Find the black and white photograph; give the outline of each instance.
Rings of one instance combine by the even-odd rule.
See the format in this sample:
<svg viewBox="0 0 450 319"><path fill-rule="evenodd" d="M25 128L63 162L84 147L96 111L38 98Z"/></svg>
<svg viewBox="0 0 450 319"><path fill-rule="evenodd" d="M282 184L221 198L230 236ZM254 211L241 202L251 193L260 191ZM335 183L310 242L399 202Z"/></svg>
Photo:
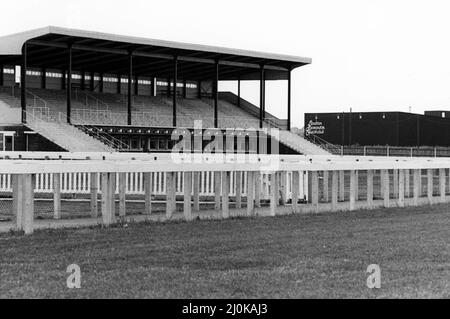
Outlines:
<svg viewBox="0 0 450 319"><path fill-rule="evenodd" d="M2 0L0 27L0 299L144 299L161 312L161 318L258 318L281 317L282 310L312 299L449 299L450 295L450 2L437 0L245 1L69 0Z"/></svg>

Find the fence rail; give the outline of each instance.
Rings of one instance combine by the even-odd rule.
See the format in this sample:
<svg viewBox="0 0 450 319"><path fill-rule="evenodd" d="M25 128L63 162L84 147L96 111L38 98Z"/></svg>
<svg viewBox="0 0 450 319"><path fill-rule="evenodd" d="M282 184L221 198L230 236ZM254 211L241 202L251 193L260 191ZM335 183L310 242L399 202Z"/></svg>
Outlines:
<svg viewBox="0 0 450 319"><path fill-rule="evenodd" d="M66 154L66 159L50 159L32 158L13 159L16 153L0 153L0 185L10 198L15 218L13 223L5 224L0 223L0 231L21 230L30 235L35 227L63 227L67 225L61 220L61 194L65 192L90 193L91 220L70 220L69 226L101 224L107 226L120 220L137 216L127 216L128 195L139 195L144 205L139 209L143 220L156 218L152 204L155 195L163 196L165 203L165 220L180 218L190 221L196 218L228 218L232 216L274 216L278 214L332 212L381 207L401 207L450 202L450 161L446 158L368 157L247 155L242 161L242 155L194 154L174 159L173 154L117 155L100 154L94 159L86 159L89 154ZM34 221L34 200L41 192L53 193L54 221ZM214 203L214 211L204 208L201 212L200 195L207 196L210 204ZM182 214L177 213L177 197L183 200ZM98 219L98 194L101 194L101 220ZM303 203L302 195L307 198L307 203ZM116 215L116 201L120 204Z"/></svg>

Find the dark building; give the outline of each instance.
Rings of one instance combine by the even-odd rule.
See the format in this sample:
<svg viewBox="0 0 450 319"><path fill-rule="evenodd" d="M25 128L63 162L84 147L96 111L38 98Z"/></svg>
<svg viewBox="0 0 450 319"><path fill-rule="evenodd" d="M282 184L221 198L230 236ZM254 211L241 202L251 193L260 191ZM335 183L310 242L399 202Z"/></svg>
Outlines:
<svg viewBox="0 0 450 319"><path fill-rule="evenodd" d="M363 112L341 113L305 113L305 137L314 135L333 144L340 145L356 145L367 146L371 145L408 146L450 146L450 112L442 111L429 111L424 115L401 112Z"/></svg>
<svg viewBox="0 0 450 319"><path fill-rule="evenodd" d="M32 151L55 152L60 152L65 150L51 141L33 131L24 125L14 125L0 124L0 151Z"/></svg>

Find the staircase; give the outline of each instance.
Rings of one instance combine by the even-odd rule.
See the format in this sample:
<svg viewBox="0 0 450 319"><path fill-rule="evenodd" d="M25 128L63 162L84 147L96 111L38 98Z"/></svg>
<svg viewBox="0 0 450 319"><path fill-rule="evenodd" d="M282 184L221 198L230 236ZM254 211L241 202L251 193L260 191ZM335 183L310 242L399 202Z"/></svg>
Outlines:
<svg viewBox="0 0 450 319"><path fill-rule="evenodd" d="M289 131L284 130L280 130L278 140L283 144L302 154L307 155L331 155L326 150L315 144L310 142L302 137Z"/></svg>
<svg viewBox="0 0 450 319"><path fill-rule="evenodd" d="M34 131L56 144L68 151L73 152L116 152L114 148L110 147L98 140L84 133L77 128L61 121L56 121L44 120L37 116L33 115L33 112L27 112L27 126Z"/></svg>
<svg viewBox="0 0 450 319"><path fill-rule="evenodd" d="M52 114L43 99L35 95L31 92L26 92L33 97L29 101L34 101L34 105L29 105L26 112L27 120L27 126L37 133L68 151L73 152L114 152L121 148L121 142L114 138L105 134L100 135L93 127L88 130L79 129L65 122L66 118L65 114L60 112ZM20 99L12 95L3 88L0 91L0 123L17 124L21 123L21 118ZM36 103L37 99L39 103Z"/></svg>

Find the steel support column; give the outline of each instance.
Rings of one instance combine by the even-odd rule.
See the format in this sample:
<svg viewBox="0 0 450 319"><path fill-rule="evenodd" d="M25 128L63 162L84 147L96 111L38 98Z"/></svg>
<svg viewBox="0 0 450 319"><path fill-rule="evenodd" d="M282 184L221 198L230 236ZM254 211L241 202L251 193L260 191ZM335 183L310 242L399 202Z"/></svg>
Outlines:
<svg viewBox="0 0 450 319"><path fill-rule="evenodd" d="M61 86L61 90L66 90L66 84L67 74L66 70L62 70L62 77Z"/></svg>
<svg viewBox="0 0 450 319"><path fill-rule="evenodd" d="M288 92L287 111L287 130L290 131L291 129L291 94L292 86L291 75L292 71L290 69L288 72Z"/></svg>
<svg viewBox="0 0 450 319"><path fill-rule="evenodd" d="M213 82L214 105L214 127L217 128L218 128L218 92L219 72L219 61L216 61L215 66L215 74Z"/></svg>
<svg viewBox="0 0 450 319"><path fill-rule="evenodd" d="M241 79L239 75L238 80L238 81L237 85L238 83L237 94L238 92L237 106L240 107L241 105Z"/></svg>
<svg viewBox="0 0 450 319"><path fill-rule="evenodd" d="M94 72L90 72L90 91L93 92L95 88L95 74Z"/></svg>
<svg viewBox="0 0 450 319"><path fill-rule="evenodd" d="M66 115L67 123L71 124L71 103L72 83L72 46L71 43L68 47L67 54L68 54L67 59L67 87L66 91L67 105L67 110Z"/></svg>
<svg viewBox="0 0 450 319"><path fill-rule="evenodd" d="M172 98L173 96L173 127L176 127L177 125L177 92L178 72L178 60L177 56L174 57L173 74L173 80L174 84L173 93ZM170 91L170 82L168 87L169 89Z"/></svg>
<svg viewBox="0 0 450 319"><path fill-rule="evenodd" d="M121 78L122 78L121 74L117 74L117 80L118 78L117 87L117 94L121 94Z"/></svg>
<svg viewBox="0 0 450 319"><path fill-rule="evenodd" d="M153 97L155 96L156 81L156 77L152 77L151 80L151 89L150 96Z"/></svg>
<svg viewBox="0 0 450 319"><path fill-rule="evenodd" d="M260 72L260 120L259 118L260 124L260 128L263 128L263 124L265 109L265 72L264 67L265 66L261 65Z"/></svg>
<svg viewBox="0 0 450 319"><path fill-rule="evenodd" d="M42 89L46 89L46 68L42 68L41 73L41 87Z"/></svg>
<svg viewBox="0 0 450 319"><path fill-rule="evenodd" d="M104 89L104 74L102 73L100 73L99 78L99 92L102 93L103 93Z"/></svg>
<svg viewBox="0 0 450 319"><path fill-rule="evenodd" d="M185 80L183 80L183 98L186 99L187 97L187 81Z"/></svg>
<svg viewBox="0 0 450 319"><path fill-rule="evenodd" d="M127 113L127 123L128 125L132 125L132 89L133 69L133 56L131 52L130 51L128 58L129 65L128 76L128 89L127 96L128 94Z"/></svg>
<svg viewBox="0 0 450 319"><path fill-rule="evenodd" d="M26 107L27 103L26 92L26 79L27 59L27 44L24 44L22 48L22 55L21 76L21 103L22 115L21 117L22 123L26 123Z"/></svg>
<svg viewBox="0 0 450 319"><path fill-rule="evenodd" d="M171 95L171 80L169 77L167 80L167 90L166 94L167 92L167 97L170 97Z"/></svg>
<svg viewBox="0 0 450 319"><path fill-rule="evenodd" d="M4 65L2 64L0 64L0 86L4 86Z"/></svg>

